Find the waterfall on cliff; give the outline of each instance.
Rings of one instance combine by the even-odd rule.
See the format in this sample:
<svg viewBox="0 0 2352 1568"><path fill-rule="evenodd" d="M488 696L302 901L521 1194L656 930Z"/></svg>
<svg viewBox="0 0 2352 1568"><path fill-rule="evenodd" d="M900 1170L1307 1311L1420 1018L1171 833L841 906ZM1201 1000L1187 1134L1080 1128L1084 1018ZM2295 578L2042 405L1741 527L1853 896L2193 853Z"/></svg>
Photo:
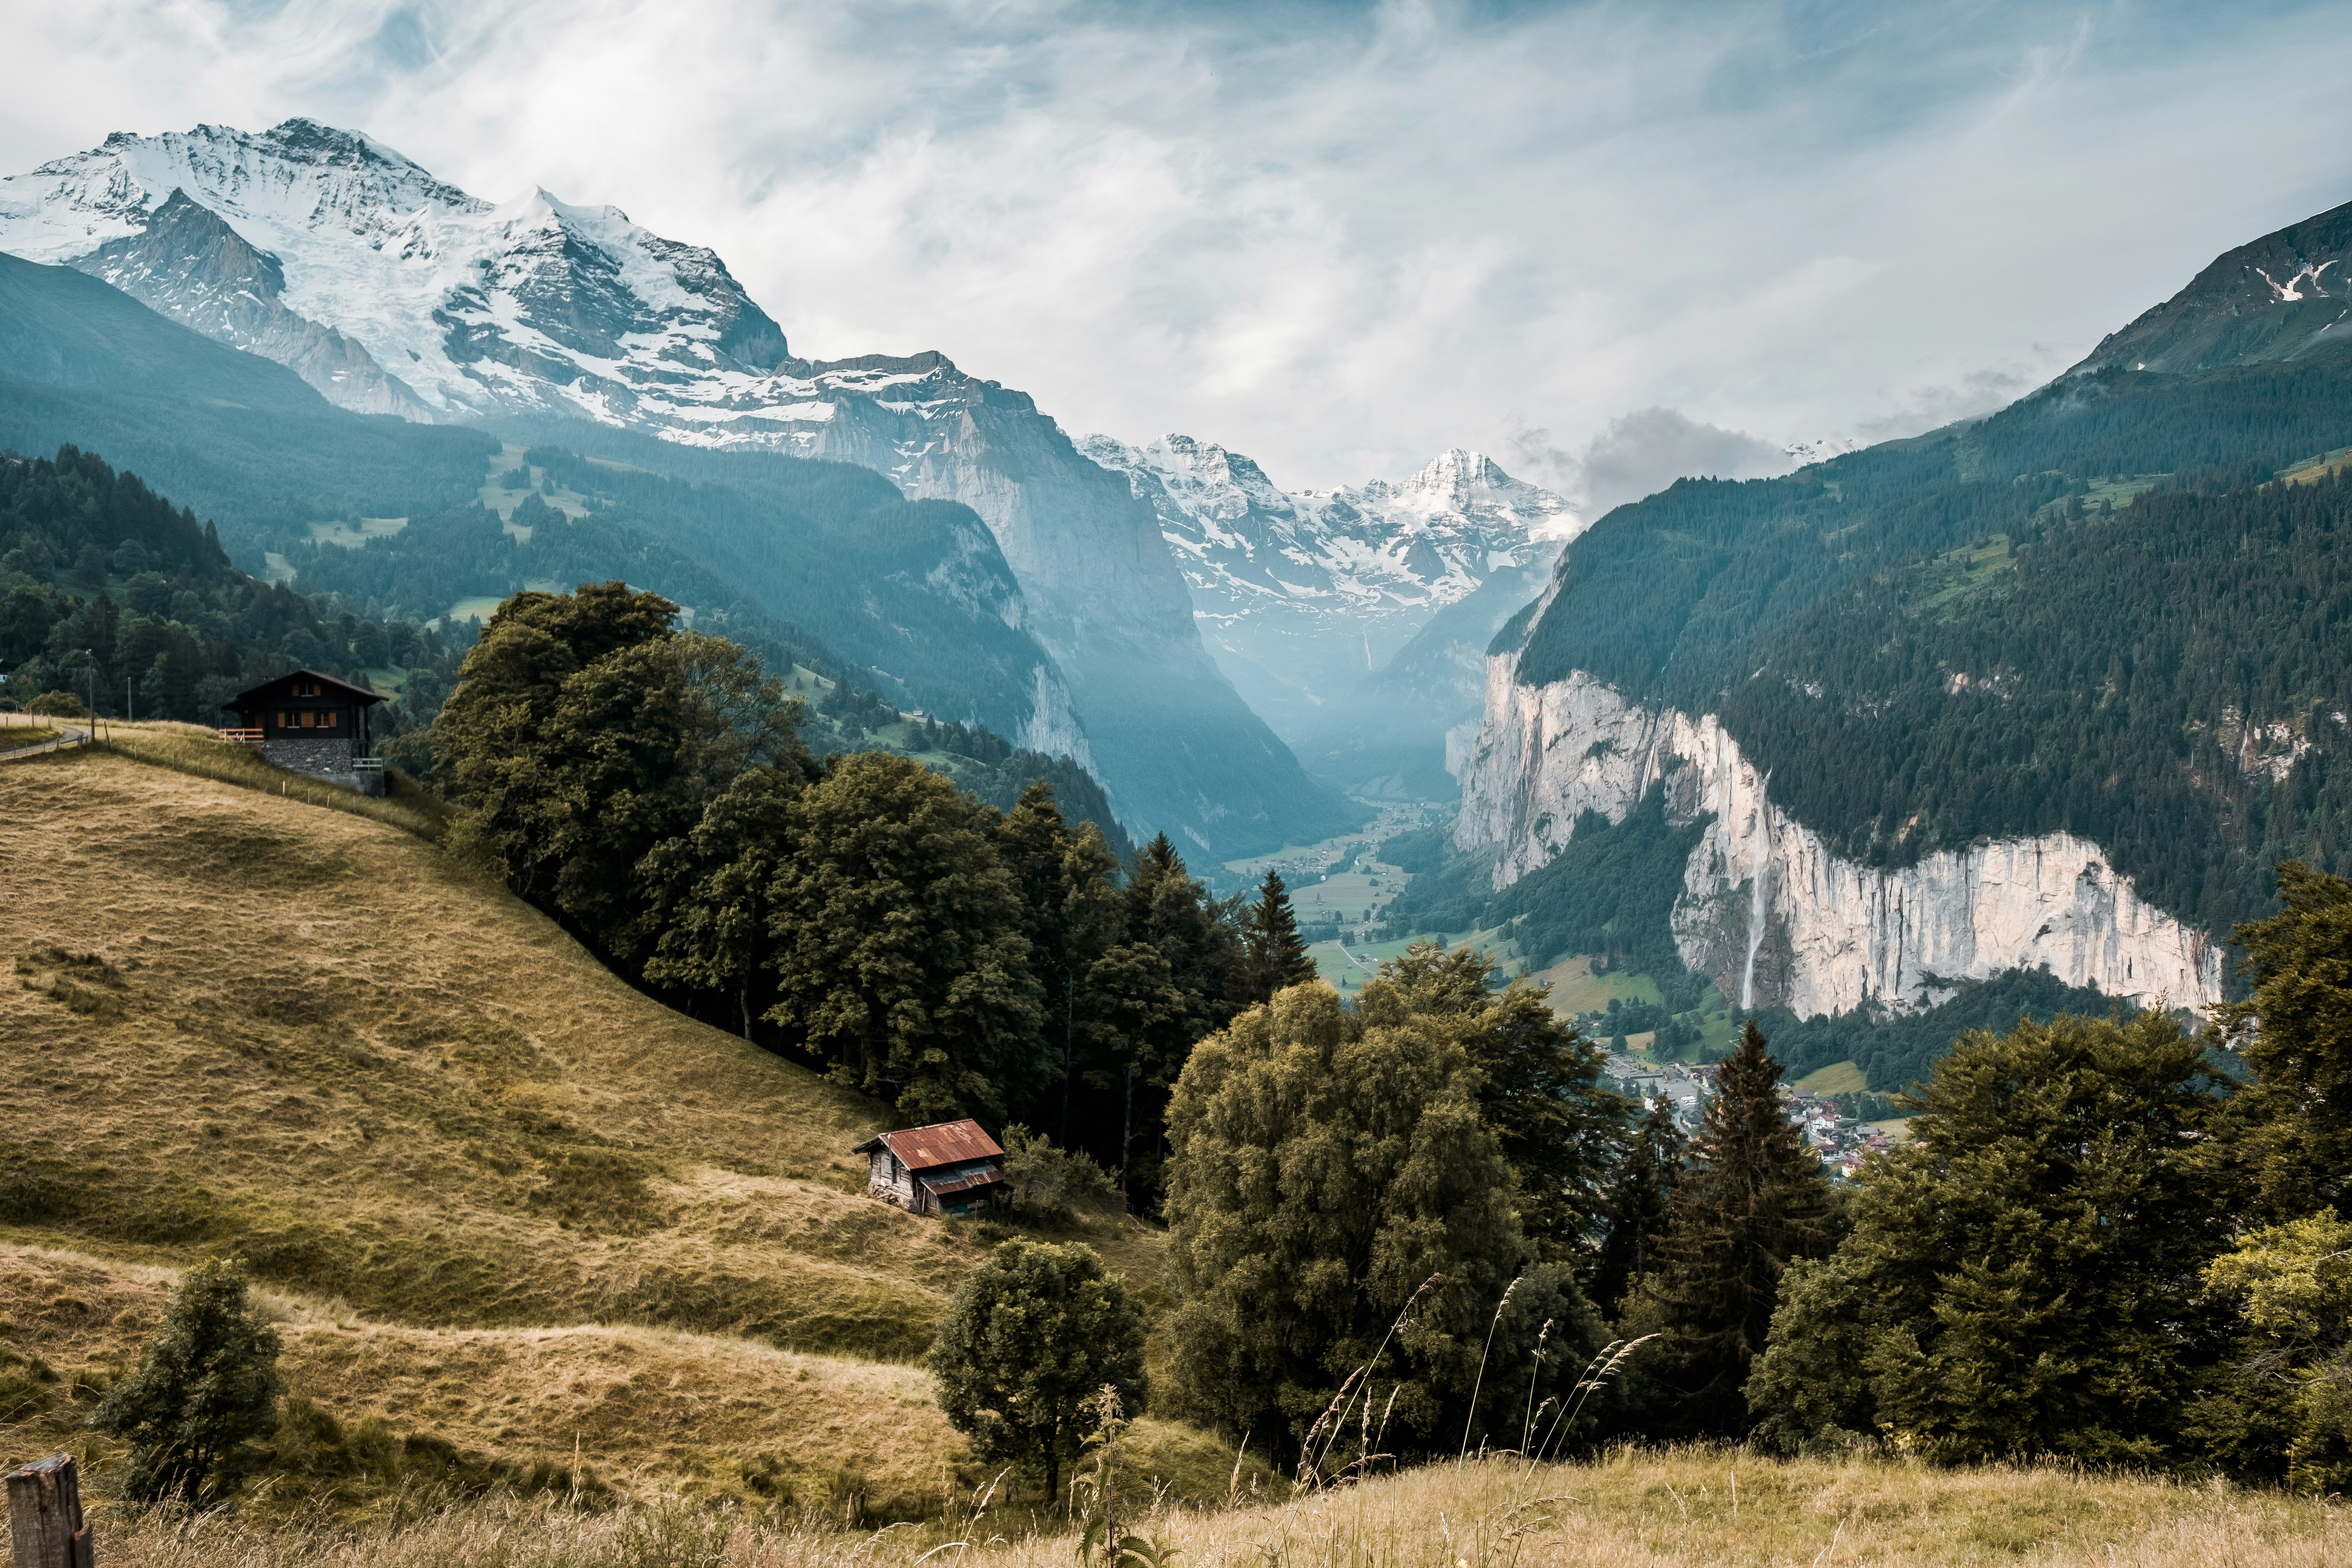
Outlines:
<svg viewBox="0 0 2352 1568"><path fill-rule="evenodd" d="M1751 907L1748 921L1747 947L1739 1005L1744 1013L1753 1008L1753 986L1756 960L1763 938L1766 906L1766 882L1769 837L1767 815L1769 808L1759 785L1751 862ZM1763 782L1769 785L1769 773Z"/></svg>

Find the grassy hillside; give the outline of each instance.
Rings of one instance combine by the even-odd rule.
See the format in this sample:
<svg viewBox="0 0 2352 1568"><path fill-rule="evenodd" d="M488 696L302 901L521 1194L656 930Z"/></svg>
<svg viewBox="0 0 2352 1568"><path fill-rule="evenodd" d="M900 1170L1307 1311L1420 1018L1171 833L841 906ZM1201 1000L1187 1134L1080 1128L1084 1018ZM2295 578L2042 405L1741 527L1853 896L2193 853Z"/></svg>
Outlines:
<svg viewBox="0 0 2352 1568"><path fill-rule="evenodd" d="M886 1122L879 1108L741 1041L656 1005L616 980L553 924L400 826L401 803L370 803L386 821L212 779L108 752L73 752L0 767L1 960L14 971L0 1000L0 1245L13 1246L0 1339L62 1372L119 1362L161 1308L156 1270L216 1253L245 1256L289 1316L290 1364L345 1407L515 1460L583 1456L606 1475L645 1464L732 1487L744 1463L814 1475L857 1469L892 1506L929 1506L953 1447L913 1366L957 1282L983 1250L968 1231L919 1219L863 1196L864 1161L850 1145ZM1131 1222L1099 1220L1086 1234L1155 1301L1158 1241ZM193 765L228 749L158 731L130 740L150 757Z"/></svg>

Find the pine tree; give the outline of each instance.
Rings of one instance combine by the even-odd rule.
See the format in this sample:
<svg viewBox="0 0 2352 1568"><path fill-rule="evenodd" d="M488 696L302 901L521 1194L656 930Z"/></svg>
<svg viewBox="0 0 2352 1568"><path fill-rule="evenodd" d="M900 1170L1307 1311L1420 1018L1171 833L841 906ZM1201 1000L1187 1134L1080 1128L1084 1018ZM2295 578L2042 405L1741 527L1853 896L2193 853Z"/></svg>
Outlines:
<svg viewBox="0 0 2352 1568"><path fill-rule="evenodd" d="M1120 910L1116 889L1116 863L1091 823L1073 833L1055 804L1052 786L1041 780L1029 784L994 835L998 853L1020 892L1026 916L1024 925L1030 947L1029 966L1045 992L1045 1034L1058 1058L1058 1103L1038 1109L1051 1113L1055 1142L1072 1148L1071 1096L1078 1072L1079 1011L1090 1002L1083 994L1092 965L1118 941Z"/></svg>
<svg viewBox="0 0 2352 1568"><path fill-rule="evenodd" d="M1764 1352L1782 1273L1792 1259L1825 1255L1832 1246L1832 1196L1819 1161L1785 1114L1780 1064L1769 1055L1763 1036L1751 1019L1733 1053L1723 1062L1696 1145L1697 1161L1676 1184L1654 1296L1663 1331L1658 1378L1675 1399L1675 1425L1693 1435L1737 1436L1749 1425L1744 1390L1754 1359Z"/></svg>
<svg viewBox="0 0 2352 1568"><path fill-rule="evenodd" d="M1247 1000L1255 1004L1268 1001L1279 991L1314 979L1318 972L1313 959L1307 954L1280 873L1270 869L1261 884L1259 900L1248 912L1244 932Z"/></svg>
<svg viewBox="0 0 2352 1568"><path fill-rule="evenodd" d="M1687 1142L1674 1120L1669 1104L1662 1098L1641 1121L1610 1189L1608 1200L1609 1230L1592 1281L1591 1296L1603 1312L1617 1313L1627 1298L1646 1287L1658 1265L1660 1244L1669 1222L1670 1206Z"/></svg>
<svg viewBox="0 0 2352 1568"><path fill-rule="evenodd" d="M2245 968L2256 983L2252 996L2223 1010L2224 1026L2247 1030L2242 1051L2257 1074L2257 1083L2240 1098L2238 1111L2249 1129L2244 1142L2268 1204L2282 1215L2302 1215L2330 1205L2352 1213L2352 883L2289 860L2276 868L2276 884L2285 909L2272 919L2238 926L2231 940L2246 951Z"/></svg>

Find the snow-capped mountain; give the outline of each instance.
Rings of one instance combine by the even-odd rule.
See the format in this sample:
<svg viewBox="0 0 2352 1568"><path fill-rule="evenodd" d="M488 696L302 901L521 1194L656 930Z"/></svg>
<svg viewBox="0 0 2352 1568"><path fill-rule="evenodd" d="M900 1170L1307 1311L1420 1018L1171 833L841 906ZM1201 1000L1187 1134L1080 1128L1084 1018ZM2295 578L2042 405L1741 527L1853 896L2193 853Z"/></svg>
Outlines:
<svg viewBox="0 0 2352 1568"><path fill-rule="evenodd" d="M962 501L985 520L1021 584L1029 628L1056 661L1018 731L1024 743L1090 754L1123 822L1225 854L1319 837L1354 825L1338 798L1313 782L1211 662L1153 510L1120 479L1087 461L1028 396L964 373L939 354L814 363L791 359L784 334L709 250L652 235L614 207L572 205L538 188L502 205L476 198L366 136L295 119L258 134L214 125L154 138L125 134L0 183L0 250L92 273L206 336L283 362L342 406L420 419L580 417L697 447L765 449L855 463L887 474L910 499Z"/></svg>
<svg viewBox="0 0 2352 1568"><path fill-rule="evenodd" d="M470 196L368 137L297 119L258 134L215 125L153 137L115 133L99 147L0 181L0 249L103 276L153 308L221 341L276 357L263 331L232 306L251 261L188 255L187 230L225 231L262 257L257 297L352 342L395 390L381 390L369 377L326 378L288 360L331 401L373 413L391 399L413 418L558 410L656 422L719 394L713 379L740 387L785 360L785 337L708 249L672 243L635 226L617 208L570 206L537 188L502 205Z"/></svg>
<svg viewBox="0 0 2352 1568"><path fill-rule="evenodd" d="M1469 597L1496 574L1545 567L1585 523L1570 501L1511 477L1488 457L1459 448L1446 451L1410 479L1322 490L1284 491L1249 458L1177 434L1138 447L1094 434L1079 438L1078 448L1098 464L1124 474L1159 517L1162 535L1183 574L1205 638L1225 671L1287 739L1316 727L1317 711L1383 666L1442 610Z"/></svg>

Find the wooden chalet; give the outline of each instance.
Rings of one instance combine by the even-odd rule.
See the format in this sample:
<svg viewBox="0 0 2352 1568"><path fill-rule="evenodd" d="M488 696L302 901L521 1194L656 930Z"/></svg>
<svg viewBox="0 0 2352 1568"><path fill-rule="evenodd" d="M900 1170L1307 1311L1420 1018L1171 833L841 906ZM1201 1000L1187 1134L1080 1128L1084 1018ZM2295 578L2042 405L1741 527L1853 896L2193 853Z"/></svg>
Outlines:
<svg viewBox="0 0 2352 1568"><path fill-rule="evenodd" d="M879 1134L856 1145L853 1152L869 1155L869 1194L919 1215L964 1215L996 1202L1008 1189L1002 1170L1003 1149L971 1120L966 1120Z"/></svg>
<svg viewBox="0 0 2352 1568"><path fill-rule="evenodd" d="M300 669L236 694L222 706L238 714L239 728L222 730L222 739L241 742L259 751L275 765L374 794L382 794L382 764L373 759L367 710L384 699L374 691L316 671Z"/></svg>

